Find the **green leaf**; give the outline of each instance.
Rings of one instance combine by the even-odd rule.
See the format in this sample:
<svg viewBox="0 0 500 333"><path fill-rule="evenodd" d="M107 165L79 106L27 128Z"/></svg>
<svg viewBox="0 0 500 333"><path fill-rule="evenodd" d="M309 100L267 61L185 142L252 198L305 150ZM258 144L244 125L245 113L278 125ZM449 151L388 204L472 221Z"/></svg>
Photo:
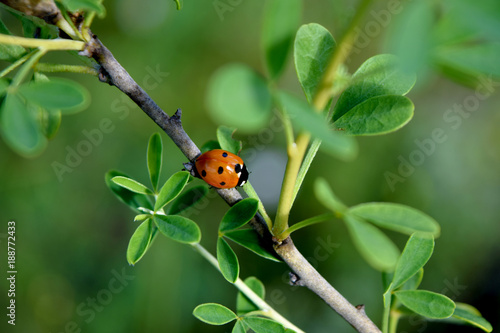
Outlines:
<svg viewBox="0 0 500 333"><path fill-rule="evenodd" d="M153 186L155 192L158 188L159 177L161 171L163 150L162 145L162 141L161 137L159 133L154 133L150 138L148 145L147 160L148 170L151 182Z"/></svg>
<svg viewBox="0 0 500 333"><path fill-rule="evenodd" d="M342 133L333 130L327 123L323 116L315 112L309 104L305 101L301 100L296 97L284 92L280 92L277 96L282 107L289 115L294 125L303 130L308 132L314 137L323 141L321 149L335 156L346 160L351 159L357 154L357 145L353 138L349 137Z"/></svg>
<svg viewBox="0 0 500 333"><path fill-rule="evenodd" d="M223 325L237 319L236 314L225 306L215 303L206 303L198 305L194 310L193 314L195 317L204 322L213 325Z"/></svg>
<svg viewBox="0 0 500 333"><path fill-rule="evenodd" d="M216 140L209 140L202 145L200 149L201 153L204 153L210 150L217 149L222 149L218 141Z"/></svg>
<svg viewBox="0 0 500 333"><path fill-rule="evenodd" d="M233 135L237 128L231 128L224 126L219 126L217 129L217 138L220 145L220 148L228 151L234 153L232 154L237 154L241 151L242 147L242 142L238 140L233 139Z"/></svg>
<svg viewBox="0 0 500 333"><path fill-rule="evenodd" d="M226 241L220 236L217 241L217 258L222 275L230 282L232 283L236 282L240 271L238 260L236 255L232 249Z"/></svg>
<svg viewBox="0 0 500 333"><path fill-rule="evenodd" d="M137 221L141 221L141 222L146 220L152 217L152 215L148 214L139 214L134 217L134 222Z"/></svg>
<svg viewBox="0 0 500 333"><path fill-rule="evenodd" d="M349 213L369 221L381 227L396 231L402 233L411 235L415 232L422 232L431 234L435 237L438 237L440 233L440 226L433 218L413 208L404 205L392 203L364 203L350 208Z"/></svg>
<svg viewBox="0 0 500 333"><path fill-rule="evenodd" d="M111 180L115 177L119 176L127 178L129 177L125 174L115 170L111 170L106 173L105 178L105 182L108 187L115 195L121 201L138 213L144 213L137 208L141 207L146 208L152 210L153 206L146 195L137 193L129 190L119 185L116 184Z"/></svg>
<svg viewBox="0 0 500 333"><path fill-rule="evenodd" d="M153 193L151 190L144 185L137 181L133 179L126 177L121 176L117 176L111 179L114 183L127 189L133 192L143 194L152 195Z"/></svg>
<svg viewBox="0 0 500 333"><path fill-rule="evenodd" d="M240 320L237 320L237 321L234 326L231 332L232 333L247 333L248 329L246 325Z"/></svg>
<svg viewBox="0 0 500 333"><path fill-rule="evenodd" d="M456 307L454 312L453 317L464 322L477 327L487 332L491 332L493 329L492 325L488 321L483 318L478 310L472 306L467 304L461 303L456 303Z"/></svg>
<svg viewBox="0 0 500 333"><path fill-rule="evenodd" d="M185 171L180 171L171 176L165 183L161 189L156 200L154 208L155 212L159 210L179 195L182 191L187 183L189 179L189 173Z"/></svg>
<svg viewBox="0 0 500 333"><path fill-rule="evenodd" d="M403 73L400 69L400 62L397 57L387 54L382 54L373 57L364 62L355 73L352 77L351 85L343 92L334 108L333 121L335 122L355 106L373 97L385 95L404 95L409 92L415 83L416 79L416 75Z"/></svg>
<svg viewBox="0 0 500 333"><path fill-rule="evenodd" d="M428 318L437 319L442 319L450 317L454 313L455 307L455 303L450 299L444 295L424 290L402 290L394 292L394 293L400 302L409 309L418 314Z"/></svg>
<svg viewBox="0 0 500 333"><path fill-rule="evenodd" d="M134 265L142 258L148 249L152 239L153 231L153 222L148 218L136 229L129 242L127 250L127 260L129 264Z"/></svg>
<svg viewBox="0 0 500 333"><path fill-rule="evenodd" d="M178 214L191 207L195 205L204 198L208 191L207 187L204 185L200 185L191 188L187 190L175 199L170 206L168 213L169 215L173 215Z"/></svg>
<svg viewBox="0 0 500 333"><path fill-rule="evenodd" d="M207 106L214 120L218 123L238 128L239 131L252 132L259 130L266 125L271 115L272 98L268 90L266 81L251 69L245 65L239 64L229 64L219 69L212 78L209 84L207 96Z"/></svg>
<svg viewBox="0 0 500 333"><path fill-rule="evenodd" d="M27 15L24 13L4 4L0 4L0 7L10 12L14 16L21 21L23 29L23 33L24 37L36 38L45 39L51 39L59 37L59 29L55 25L47 23L46 21L38 17ZM52 5L55 10L55 3L45 2L43 5L47 7L50 12ZM9 32L6 27L5 30L0 28L0 32L2 33L11 35L10 30Z"/></svg>
<svg viewBox="0 0 500 333"><path fill-rule="evenodd" d="M385 134L396 131L408 123L413 116L414 106L410 99L404 96L392 95L385 95L370 98L357 105L347 112L334 123L336 127L342 129L346 133L352 135L376 135Z"/></svg>
<svg viewBox="0 0 500 333"><path fill-rule="evenodd" d="M314 192L318 201L324 205L327 208L338 214L342 214L348 209L336 196L333 192L327 181L323 178L320 177L315 180L314 185Z"/></svg>
<svg viewBox="0 0 500 333"><path fill-rule="evenodd" d="M354 243L360 253L369 264L374 268L381 271L392 271L396 265L400 252L394 243L382 232L374 226L350 214L344 215L344 219Z"/></svg>
<svg viewBox="0 0 500 333"><path fill-rule="evenodd" d="M27 156L33 156L42 151L45 147L47 141L43 135L36 115L37 109L24 103L17 94L8 93L5 97L0 110L0 127L3 137L10 147L20 154Z"/></svg>
<svg viewBox="0 0 500 333"><path fill-rule="evenodd" d="M301 0L272 0L267 2L264 11L262 38L262 43L268 72L271 79L276 79L283 71L285 67L288 54L291 47L296 29L300 22L301 14Z"/></svg>
<svg viewBox="0 0 500 333"><path fill-rule="evenodd" d="M309 103L311 103L321 79L325 72L326 68L336 46L336 43L329 31L319 24L312 23L310 24L302 25L299 29L295 37L294 52L295 67L298 78L304 92Z"/></svg>
<svg viewBox="0 0 500 333"><path fill-rule="evenodd" d="M61 123L61 112L57 110L52 110L50 111L39 108L42 116L41 119L42 129L43 133L47 139L53 138L57 133Z"/></svg>
<svg viewBox="0 0 500 333"><path fill-rule="evenodd" d="M408 240L401 256L398 261L394 274L392 285L392 289L396 289L399 287L413 276L418 273L427 262L431 256L434 248L434 240L432 235L415 233Z"/></svg>
<svg viewBox="0 0 500 333"><path fill-rule="evenodd" d="M248 298L242 293L239 291L237 295L236 306L238 316L240 316L250 312L259 310L259 308ZM265 288L263 284L260 280L255 277L249 277L243 281L244 283L262 299L266 298L265 297Z"/></svg>
<svg viewBox="0 0 500 333"><path fill-rule="evenodd" d="M229 209L224 216L220 224L219 229L219 233L224 233L228 231L236 229L244 225L254 217L257 212L259 203L258 200L251 198L247 198L238 202Z"/></svg>
<svg viewBox="0 0 500 333"><path fill-rule="evenodd" d="M402 71L408 72L417 72L419 75L424 74L430 69L431 61L431 54L435 44L434 33L435 27L436 16L428 14L440 9L442 7L432 1L417 1L408 4L400 14L391 16L391 22L386 45L387 49L394 54L400 59L400 67Z"/></svg>
<svg viewBox="0 0 500 333"><path fill-rule="evenodd" d="M95 0L65 0L61 1L68 10L72 12L83 11L91 12L95 12L99 18L103 18L106 14L105 8L99 1Z"/></svg>
<svg viewBox="0 0 500 333"><path fill-rule="evenodd" d="M197 224L193 221L185 217L180 216L176 215L154 215L153 219L160 232L166 236L178 242L183 243L193 244L198 243L201 239L201 232Z"/></svg>
<svg viewBox="0 0 500 333"><path fill-rule="evenodd" d="M276 262L282 262L270 252L266 249L261 246L258 237L256 233L253 229L241 229L225 232L224 236L229 239L262 257Z"/></svg>
<svg viewBox="0 0 500 333"><path fill-rule="evenodd" d="M84 87L73 81L60 78L53 78L49 81L41 81L24 84L19 87L19 93L23 95L27 100L42 107L43 108L51 110L59 110L64 114L74 113L82 110L86 108L90 101L90 95Z"/></svg>
<svg viewBox="0 0 500 333"><path fill-rule="evenodd" d="M242 321L252 329L256 333L284 333L285 331L284 327L280 324L270 319L253 316L249 316L247 317L242 317Z"/></svg>
<svg viewBox="0 0 500 333"><path fill-rule="evenodd" d="M476 44L465 43L458 45L452 45L439 48L436 52L435 56L438 64L444 67L453 69L456 71L465 73L472 76L491 75L497 78L500 78L500 65L498 61L498 54L500 54L500 43L491 42Z"/></svg>

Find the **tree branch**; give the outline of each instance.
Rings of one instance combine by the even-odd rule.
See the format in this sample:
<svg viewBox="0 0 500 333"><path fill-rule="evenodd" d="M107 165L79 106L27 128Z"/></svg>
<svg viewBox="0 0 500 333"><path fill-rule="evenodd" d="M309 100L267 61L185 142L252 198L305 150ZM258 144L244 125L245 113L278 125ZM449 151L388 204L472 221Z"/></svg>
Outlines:
<svg viewBox="0 0 500 333"><path fill-rule="evenodd" d="M292 240L289 236L282 244L275 246L276 251L293 271L297 275L300 280L293 284L306 286L308 288L320 297L359 332L373 333L380 332L379 328L375 325L365 313L364 306L355 307L348 301L330 284L324 278L304 257L297 249Z"/></svg>
<svg viewBox="0 0 500 333"><path fill-rule="evenodd" d="M177 110L173 116L169 117L133 79L95 35L90 33L91 38L81 54L95 59L101 67L99 77L101 81L115 86L132 99L172 140L189 160L196 158L201 152L184 130L181 121L181 109ZM304 285L319 296L358 331L370 333L380 331L366 315L363 309L354 307L334 288L323 278L295 247L289 236L282 242L274 246L275 251L301 280L300 285ZM260 236L265 247L269 248L273 238L261 216L257 214L250 223ZM231 189L217 189L218 194L231 206L243 198L235 188ZM46 11L39 11L45 20L53 24L58 24L57 17L52 16L48 19ZM1 0L0 1L10 5L9 1ZM41 2L51 3L51 0L45 0ZM38 13L29 12L34 16ZM59 11L51 8L53 12Z"/></svg>

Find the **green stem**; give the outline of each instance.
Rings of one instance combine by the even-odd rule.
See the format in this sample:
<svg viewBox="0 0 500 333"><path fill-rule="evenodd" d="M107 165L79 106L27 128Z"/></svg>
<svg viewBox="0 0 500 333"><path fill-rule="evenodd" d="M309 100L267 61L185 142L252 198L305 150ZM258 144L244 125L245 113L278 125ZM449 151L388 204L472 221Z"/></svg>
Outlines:
<svg viewBox="0 0 500 333"><path fill-rule="evenodd" d="M263 204L258 195L253 187L250 182L247 182L243 187L243 189L249 197L258 200L259 204L258 205L259 214L260 213L264 219L269 230L273 229L272 228L273 223L271 219L268 215Z"/></svg>
<svg viewBox="0 0 500 333"><path fill-rule="evenodd" d="M255 304L262 312L262 314L278 322L286 327L291 329L298 333L305 333L282 316L252 290L239 278L238 278L234 284L235 287ZM192 244L194 249L220 272L220 269L216 258L209 252L199 243Z"/></svg>
<svg viewBox="0 0 500 333"><path fill-rule="evenodd" d="M295 186L301 165L310 140L310 134L303 132L298 135L295 143L288 145L288 161L285 172L276 218L273 227L273 233L279 240L283 239L284 232L288 227L289 214L294 200ZM356 37L356 28L372 0L363 0L348 28L345 34L338 44L328 64L324 74L319 84L317 92L313 99L312 104L317 111L320 112L325 109L333 93L332 89L339 66L344 62L350 52Z"/></svg>
<svg viewBox="0 0 500 333"><path fill-rule="evenodd" d="M390 316L391 310L391 303L392 295L388 295L386 296L390 298L387 303L388 304L384 304L383 318L382 321L382 333L388 333Z"/></svg>
<svg viewBox="0 0 500 333"><path fill-rule="evenodd" d="M60 50L83 50L85 46L85 43L81 41L76 41L64 39L50 39L52 40L43 39L27 38L23 37L0 34L0 44L20 45L24 47L45 49L45 51Z"/></svg>
<svg viewBox="0 0 500 333"><path fill-rule="evenodd" d="M27 54L6 68L1 72L0 73L0 78L3 77L15 69L26 61L37 52L39 51L37 50L33 50L33 51Z"/></svg>
<svg viewBox="0 0 500 333"><path fill-rule="evenodd" d="M331 213L328 213L324 214L309 218L300 222L294 224L288 228L285 232L284 237L286 238L290 234L295 231L308 226L329 220L335 217L335 214Z"/></svg>
<svg viewBox="0 0 500 333"><path fill-rule="evenodd" d="M47 51L46 49L39 48L35 53L34 52L31 56L26 62L19 70L16 74L10 86L13 88L19 86L28 74L31 69L36 63Z"/></svg>
<svg viewBox="0 0 500 333"><path fill-rule="evenodd" d="M35 65L35 70L43 72L67 72L84 74L88 74L96 76L100 73L96 69L91 67L78 65L56 64L43 63L39 63Z"/></svg>
<svg viewBox="0 0 500 333"><path fill-rule="evenodd" d="M393 310L391 312L389 324L389 329L388 333L396 333L398 323L400 316L401 318L401 314L399 311Z"/></svg>

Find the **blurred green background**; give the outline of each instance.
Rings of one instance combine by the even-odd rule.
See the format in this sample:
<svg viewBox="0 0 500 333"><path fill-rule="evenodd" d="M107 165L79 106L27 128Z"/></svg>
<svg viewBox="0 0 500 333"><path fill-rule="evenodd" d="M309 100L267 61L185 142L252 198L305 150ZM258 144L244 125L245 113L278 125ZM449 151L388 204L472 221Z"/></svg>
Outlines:
<svg viewBox="0 0 500 333"><path fill-rule="evenodd" d="M234 309L236 292L211 266L187 246L159 237L145 257L134 268L127 264L125 254L128 241L134 230L133 213L113 196L104 183L104 173L111 169L118 169L143 182L147 182L146 151L148 137L159 128L116 89L88 76L66 75L76 80L91 92L92 102L86 111L63 118L60 131L40 156L30 159L19 157L0 140L0 183L1 251L5 254L7 221L16 221L17 279L16 293L17 323L15 329L1 320L0 331L5 332L143 332L230 332L230 326L214 327L199 322L191 314L196 305L206 302L218 302ZM451 122L442 117L455 106L470 102L477 90L456 83L424 63L417 66L420 75L417 86L409 95L416 107L414 119L398 132L385 136L359 138L360 154L354 162L341 162L319 152L292 211L293 223L323 212L312 192L312 181L319 176L327 178L337 195L349 205L371 201L387 201L403 203L419 209L434 217L442 226L442 236L437 240L434 255L426 266L422 288L446 294L454 300L474 305L496 327L500 317L500 247L500 141L499 84L490 84L492 94L483 100L478 99L473 111ZM245 63L264 74L260 36L264 1L185 1L182 11L176 11L173 2L161 0L141 1L106 1L107 18L94 22L93 31L137 81L168 114L182 107L184 128L198 145L215 138L216 125L207 112L205 94L211 75L222 65L233 62ZM355 250L341 221L335 220L296 233L293 238L297 246L327 279L354 304L365 304L368 315L379 325L383 306L380 273L369 267ZM308 290L287 285L288 269L284 264L271 263L238 247L242 277L256 276L266 284L268 302L297 325L308 332L354 331L340 317ZM274 213L285 163L284 134L277 128L241 137L252 183L267 205L269 212ZM313 1L304 5L302 23L316 22L328 28L338 41L357 6L349 1L324 1ZM347 65L352 73L368 57L393 50L397 18L372 33L366 42L354 52ZM218 222L227 208L219 197L213 196L205 209L190 214L203 230L202 244L214 253ZM437 144L408 177L391 187L386 180L387 172L397 174L402 159L414 158L421 150L415 140L428 141L437 127L444 131L447 140ZM69 150L76 150L89 132L96 133L103 119L108 119L113 125L71 171L58 178L52 166L54 162L65 163ZM412 318L401 321L400 332L472 331L477 329L428 322ZM186 160L166 136L162 134L165 150L163 178L181 169ZM279 86L301 93L291 58ZM367 15L365 22L377 21L375 16L388 5L379 1ZM49 60L75 63L76 59L65 53L49 56ZM397 234L389 234L402 247L407 239ZM408 41L409 45L426 44L424 31L421 39ZM1 258L1 276L5 276L6 255ZM217 11L218 2L226 4L231 10ZM6 292L2 291L2 308L7 305ZM2 290L6 290L6 279L2 278Z"/></svg>

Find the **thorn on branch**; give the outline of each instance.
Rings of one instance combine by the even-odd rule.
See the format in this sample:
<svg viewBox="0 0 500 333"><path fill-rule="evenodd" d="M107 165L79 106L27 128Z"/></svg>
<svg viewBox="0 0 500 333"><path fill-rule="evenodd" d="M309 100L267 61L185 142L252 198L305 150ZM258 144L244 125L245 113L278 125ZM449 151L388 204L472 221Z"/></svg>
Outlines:
<svg viewBox="0 0 500 333"><path fill-rule="evenodd" d="M364 315L366 315L365 310L365 305L363 304L359 304L361 305L357 305L356 308L356 309Z"/></svg>
<svg viewBox="0 0 500 333"><path fill-rule="evenodd" d="M179 122L180 124L181 120L182 112L181 108L178 108L174 114L171 118L171 119Z"/></svg>
<svg viewBox="0 0 500 333"><path fill-rule="evenodd" d="M305 286L304 282L301 279L298 275L293 272L289 272L289 284L293 286Z"/></svg>

